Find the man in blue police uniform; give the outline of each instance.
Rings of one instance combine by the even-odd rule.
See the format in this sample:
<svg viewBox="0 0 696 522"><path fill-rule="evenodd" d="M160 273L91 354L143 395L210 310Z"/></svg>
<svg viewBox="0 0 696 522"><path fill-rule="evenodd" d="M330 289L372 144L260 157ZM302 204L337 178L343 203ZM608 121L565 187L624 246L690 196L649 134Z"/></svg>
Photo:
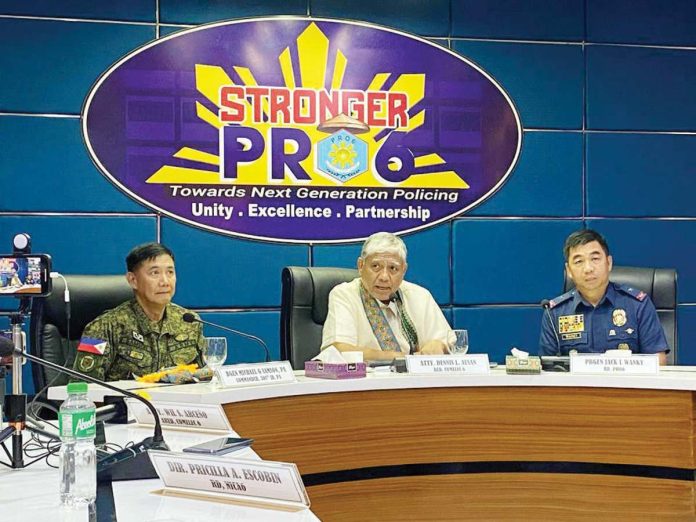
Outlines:
<svg viewBox="0 0 696 522"><path fill-rule="evenodd" d="M613 262L605 238L593 230L585 229L573 233L567 238L564 246L565 268L569 277L575 284L575 288L549 302L549 313L543 314L539 351L539 355L568 355L569 351L602 353L609 349L629 349L634 353L659 354L660 364L666 364L666 354L669 348L655 308L649 296L643 291L624 285L618 285L608 281Z"/></svg>

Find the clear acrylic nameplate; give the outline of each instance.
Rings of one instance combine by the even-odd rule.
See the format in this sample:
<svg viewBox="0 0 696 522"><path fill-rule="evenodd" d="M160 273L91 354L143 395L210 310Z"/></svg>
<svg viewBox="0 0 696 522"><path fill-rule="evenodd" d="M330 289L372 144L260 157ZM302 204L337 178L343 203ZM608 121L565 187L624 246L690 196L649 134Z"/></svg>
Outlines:
<svg viewBox="0 0 696 522"><path fill-rule="evenodd" d="M216 370L216 374L219 385L226 388L231 387L253 386L296 382L296 378L289 361L279 361L275 362L230 365L221 367Z"/></svg>
<svg viewBox="0 0 696 522"><path fill-rule="evenodd" d="M296 464L269 461L240 459L184 453L156 451L149 451L149 456L159 476L167 489L200 493L214 497L226 497L272 505L284 505L307 508L310 506L310 501L298 470Z"/></svg>
<svg viewBox="0 0 696 522"><path fill-rule="evenodd" d="M412 355L406 356L406 361L408 373L419 374L447 375L456 374L489 374L490 370L488 354L471 354L469 355Z"/></svg>

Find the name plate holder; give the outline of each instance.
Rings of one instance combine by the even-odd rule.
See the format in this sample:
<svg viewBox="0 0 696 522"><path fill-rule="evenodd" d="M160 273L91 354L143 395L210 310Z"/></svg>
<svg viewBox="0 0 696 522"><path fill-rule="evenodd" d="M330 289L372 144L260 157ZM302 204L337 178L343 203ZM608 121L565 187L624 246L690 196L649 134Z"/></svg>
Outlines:
<svg viewBox="0 0 696 522"><path fill-rule="evenodd" d="M406 356L406 363L408 372L415 374L423 374L446 375L454 374L477 375L490 374L490 368L488 354L471 354L469 355L410 355Z"/></svg>
<svg viewBox="0 0 696 522"><path fill-rule="evenodd" d="M216 376L221 388L254 386L273 384L292 383L297 381L291 365L289 361L278 361L274 362L243 364L239 364L223 366L215 370Z"/></svg>
<svg viewBox="0 0 696 522"><path fill-rule="evenodd" d="M294 508L298 510L310 508L310 501L297 466L293 463L287 463L258 460L235 459L223 457L151 450L149 456L158 475L166 487L160 494L203 498L220 501L234 501L276 507Z"/></svg>
<svg viewBox="0 0 696 522"><path fill-rule="evenodd" d="M580 354L570 355L570 373L581 375L655 375L659 373L659 357L657 354L631 355Z"/></svg>
<svg viewBox="0 0 696 522"><path fill-rule="evenodd" d="M168 428L189 431L206 431L220 433L228 433L233 431L228 419L221 405L197 404L170 402L151 401L159 415L162 426ZM154 417L148 408L142 403L133 399L125 399L129 412L140 426L154 426Z"/></svg>

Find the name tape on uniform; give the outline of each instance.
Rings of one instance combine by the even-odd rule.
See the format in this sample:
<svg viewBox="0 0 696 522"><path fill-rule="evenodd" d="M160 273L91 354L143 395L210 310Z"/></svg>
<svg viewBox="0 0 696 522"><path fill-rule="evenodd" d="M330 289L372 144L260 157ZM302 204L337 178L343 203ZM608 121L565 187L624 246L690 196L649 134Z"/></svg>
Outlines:
<svg viewBox="0 0 696 522"><path fill-rule="evenodd" d="M622 356L609 356L602 354L595 355L583 354L578 354L570 356L570 373L575 374L593 375L602 374L633 375L653 375L659 373L659 358L657 354L634 355Z"/></svg>
<svg viewBox="0 0 696 522"><path fill-rule="evenodd" d="M415 374L435 374L439 375L450 374L489 374L490 370L488 354L472 354L470 355L426 355L422 356L414 355L410 355L406 356L406 361L408 372Z"/></svg>
<svg viewBox="0 0 696 522"><path fill-rule="evenodd" d="M218 381L222 387L232 387L251 386L273 384L297 382L289 361L279 361L275 362L246 364L239 364L219 367L216 371Z"/></svg>
<svg viewBox="0 0 696 522"><path fill-rule="evenodd" d="M195 404L169 402L151 401L157 412L163 427L194 431L217 431L227 433L233 431L221 405ZM139 425L154 426L154 417L148 408L142 403L133 399L126 399L129 411Z"/></svg>
<svg viewBox="0 0 696 522"><path fill-rule="evenodd" d="M212 495L248 500L270 504L287 504L299 507L309 507L310 501L296 465L292 463L235 459L216 456L193 455L185 453L149 451L150 458L159 476L167 489L194 491Z"/></svg>

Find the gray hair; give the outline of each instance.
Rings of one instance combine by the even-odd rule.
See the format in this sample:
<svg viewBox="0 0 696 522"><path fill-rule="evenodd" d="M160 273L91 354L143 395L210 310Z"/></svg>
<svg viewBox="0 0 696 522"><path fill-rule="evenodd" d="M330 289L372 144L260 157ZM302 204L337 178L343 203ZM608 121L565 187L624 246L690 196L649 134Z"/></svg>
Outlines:
<svg viewBox="0 0 696 522"><path fill-rule="evenodd" d="M392 233L384 232L377 232L368 237L362 248L360 258L364 260L369 256L377 253L388 254L397 254L405 263L407 258L407 249L405 244L402 239Z"/></svg>

